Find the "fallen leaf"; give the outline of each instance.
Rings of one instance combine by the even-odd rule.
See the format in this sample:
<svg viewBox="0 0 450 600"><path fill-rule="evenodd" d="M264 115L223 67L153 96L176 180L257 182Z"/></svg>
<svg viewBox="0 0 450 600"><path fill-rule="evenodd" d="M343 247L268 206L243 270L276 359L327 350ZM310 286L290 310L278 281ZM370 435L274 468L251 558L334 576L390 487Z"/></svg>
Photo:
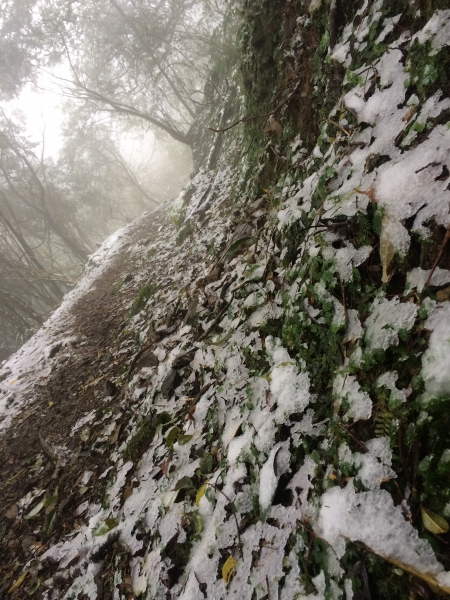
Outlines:
<svg viewBox="0 0 450 600"><path fill-rule="evenodd" d="M228 249L226 253L229 257L233 256L242 245L246 243L250 240L252 239L250 235L245 237L241 238L234 242Z"/></svg>
<svg viewBox="0 0 450 600"><path fill-rule="evenodd" d="M15 519L18 515L18 508L17 504L12 504L5 514L6 518L11 519L9 520Z"/></svg>
<svg viewBox="0 0 450 600"><path fill-rule="evenodd" d="M15 590L19 588L28 573L28 570L27 570L16 580L8 591L8 594L12 594Z"/></svg>
<svg viewBox="0 0 450 600"><path fill-rule="evenodd" d="M271 115L268 120L268 124L265 130L265 132L273 132L275 133L277 137L281 137L283 133L283 128L281 124L277 121L273 115Z"/></svg>
<svg viewBox="0 0 450 600"><path fill-rule="evenodd" d="M175 442L178 436L180 429L176 426L169 431L169 432L166 438L166 445L169 449L173 450L173 445Z"/></svg>
<svg viewBox="0 0 450 600"><path fill-rule="evenodd" d="M199 505L201 499L204 495L208 484L206 481L198 490L196 496L196 506L200 506Z"/></svg>
<svg viewBox="0 0 450 600"><path fill-rule="evenodd" d="M76 515L79 516L84 513L89 506L89 501L86 501L84 502L78 506L75 512Z"/></svg>
<svg viewBox="0 0 450 600"><path fill-rule="evenodd" d="M107 519L104 523L97 531L94 535L97 537L104 535L117 526L119 522L118 519L114 518L115 517L111 517Z"/></svg>
<svg viewBox="0 0 450 600"><path fill-rule="evenodd" d="M380 245L379 249L381 262L383 271L382 274L382 282L383 284L387 283L388 279L388 269L391 262L394 257L395 253L395 249L387 232L390 225L391 221L388 215L384 215L382 222L382 229L380 235Z"/></svg>
<svg viewBox="0 0 450 600"><path fill-rule="evenodd" d="M236 565L237 564L235 559L230 555L228 559L226 561L222 568L222 577L226 585L228 584L235 569Z"/></svg>
<svg viewBox="0 0 450 600"><path fill-rule="evenodd" d="M193 435L179 435L177 441L180 446L186 445L193 437Z"/></svg>
<svg viewBox="0 0 450 600"><path fill-rule="evenodd" d="M436 299L440 302L442 302L450 299L450 287L447 287L446 289L440 290L436 293Z"/></svg>
<svg viewBox="0 0 450 600"><path fill-rule="evenodd" d="M449 530L449 526L446 520L441 516L429 510L422 506L421 508L422 518L423 524L426 529L432 533L436 534L440 534L445 533Z"/></svg>
<svg viewBox="0 0 450 600"><path fill-rule="evenodd" d="M125 500L126 500L132 495L133 491L133 488L134 487L130 486L126 488L123 494L124 501Z"/></svg>
<svg viewBox="0 0 450 600"><path fill-rule="evenodd" d="M121 424L118 424L116 428L110 439L110 444L114 444L117 442L119 435L121 427Z"/></svg>
<svg viewBox="0 0 450 600"><path fill-rule="evenodd" d="M175 491L183 489L190 489L194 488L192 480L187 476L183 476L177 483L174 489Z"/></svg>
<svg viewBox="0 0 450 600"><path fill-rule="evenodd" d="M27 520L36 517L44 506L44 502L46 502L44 500L40 502L24 517Z"/></svg>
<svg viewBox="0 0 450 600"><path fill-rule="evenodd" d="M165 460L161 465L161 470L165 476L166 475L167 475L169 471L171 463L171 461L169 460Z"/></svg>

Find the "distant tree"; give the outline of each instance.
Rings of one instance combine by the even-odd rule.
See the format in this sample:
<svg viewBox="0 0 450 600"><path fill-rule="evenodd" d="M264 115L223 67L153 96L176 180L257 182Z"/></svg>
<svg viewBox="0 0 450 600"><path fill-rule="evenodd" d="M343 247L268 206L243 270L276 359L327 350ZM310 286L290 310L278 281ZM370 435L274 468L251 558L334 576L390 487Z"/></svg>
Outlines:
<svg viewBox="0 0 450 600"><path fill-rule="evenodd" d="M5 32L7 36L0 43L0 49L12 56L16 65L3 82L3 94L17 93L23 80L36 75L38 68L52 68L58 62L65 65L65 76L59 69L57 80L66 94L87 104L92 112L99 112L137 118L162 131L181 143L190 144L189 129L203 103L203 89L209 78L208 66L212 31L220 18L220 0L70 0L45 0L37 4L28 0L8 0L8 12L0 18L0 33ZM0 74L9 70L8 60L5 55L0 60Z"/></svg>
<svg viewBox="0 0 450 600"><path fill-rule="evenodd" d="M52 165L46 165L33 151L33 147L23 135L20 128L3 116L0 120L0 320L4 341L11 345L17 337L21 338L41 323L43 319L60 301L73 282L93 248L78 227L73 208L65 202L60 190L55 187L50 177Z"/></svg>
<svg viewBox="0 0 450 600"><path fill-rule="evenodd" d="M135 169L125 160L109 124L102 123L92 124L83 128L72 116L65 128L63 145L57 163L57 171L55 175L69 202L76 207L77 220L86 236L93 242L101 241L120 226L130 221L144 211L157 206L160 201L141 180Z"/></svg>

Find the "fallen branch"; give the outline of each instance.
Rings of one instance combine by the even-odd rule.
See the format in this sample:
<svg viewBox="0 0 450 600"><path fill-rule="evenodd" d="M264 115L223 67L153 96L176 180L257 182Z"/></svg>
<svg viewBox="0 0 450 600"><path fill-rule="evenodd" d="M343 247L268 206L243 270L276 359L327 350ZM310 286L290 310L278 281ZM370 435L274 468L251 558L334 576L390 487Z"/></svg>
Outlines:
<svg viewBox="0 0 450 600"><path fill-rule="evenodd" d="M293 91L278 107L268 113L240 119L229 126L221 129L207 128L211 131L218 133L222 133L230 130L236 126L242 123L246 123L255 120L269 117L272 115L274 115L289 102L293 95Z"/></svg>
<svg viewBox="0 0 450 600"><path fill-rule="evenodd" d="M242 560L244 557L243 552L243 548L241 540L238 522L236 513L235 508L233 503L227 495L221 490L216 486L216 484L207 483L207 486L208 485L223 495L229 503L232 510L236 525L238 538L238 542L241 556Z"/></svg>
<svg viewBox="0 0 450 600"><path fill-rule="evenodd" d="M337 123L334 121L330 119L326 120L340 130L348 137L350 136L350 133Z"/></svg>
<svg viewBox="0 0 450 600"><path fill-rule="evenodd" d="M434 273L441 259L446 246L450 237L450 226L448 226L442 245L437 257L431 270L425 282L424 287L422 291L422 297L429 284Z"/></svg>

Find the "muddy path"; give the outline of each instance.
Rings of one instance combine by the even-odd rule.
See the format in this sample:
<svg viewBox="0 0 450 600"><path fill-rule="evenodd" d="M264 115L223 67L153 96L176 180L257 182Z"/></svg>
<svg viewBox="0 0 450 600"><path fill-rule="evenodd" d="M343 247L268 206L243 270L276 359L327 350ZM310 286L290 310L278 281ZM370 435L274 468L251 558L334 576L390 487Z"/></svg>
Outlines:
<svg viewBox="0 0 450 600"><path fill-rule="evenodd" d="M136 269L137 256L167 227L173 227L167 219L167 208L164 206L157 210L143 215L138 221L127 228L126 239L121 251L109 262L94 285L78 296L68 311L67 322L60 322L61 334L73 339L69 344L51 349L51 373L44 377L37 372L32 387L23 396L25 407L6 430L0 434L0 462L2 466L0 489L0 596L4 597L14 578L14 574L33 555L43 552L51 540L76 526L74 507L81 500L73 492L75 484L85 472L99 474L107 468L109 457L90 450L91 444L96 435L96 422L98 414L114 410L119 393L112 381L130 360L135 344L124 344L124 336L120 335L126 323L131 305L143 283L152 274L144 268ZM15 519L18 509L17 502L33 490L50 490L57 493L59 500L58 522L51 529L52 535L44 540L41 535L33 533L33 520ZM96 411L88 438L71 435L72 430L82 414ZM126 346L120 353L120 358L112 361L111 356L122 345Z"/></svg>

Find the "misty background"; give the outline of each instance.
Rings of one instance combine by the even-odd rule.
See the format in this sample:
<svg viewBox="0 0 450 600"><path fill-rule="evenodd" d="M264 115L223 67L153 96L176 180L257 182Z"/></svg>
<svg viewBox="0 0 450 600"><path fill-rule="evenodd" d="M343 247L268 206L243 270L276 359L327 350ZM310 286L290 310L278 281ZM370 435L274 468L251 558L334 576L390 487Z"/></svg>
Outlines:
<svg viewBox="0 0 450 600"><path fill-rule="evenodd" d="M37 330L75 284L89 256L106 237L141 214L176 196L189 179L192 163L193 126L206 105L205 93L218 84L210 70L211 56L221 56L225 42L219 28L225 0L4 0L0 15L0 360L6 358Z"/></svg>

